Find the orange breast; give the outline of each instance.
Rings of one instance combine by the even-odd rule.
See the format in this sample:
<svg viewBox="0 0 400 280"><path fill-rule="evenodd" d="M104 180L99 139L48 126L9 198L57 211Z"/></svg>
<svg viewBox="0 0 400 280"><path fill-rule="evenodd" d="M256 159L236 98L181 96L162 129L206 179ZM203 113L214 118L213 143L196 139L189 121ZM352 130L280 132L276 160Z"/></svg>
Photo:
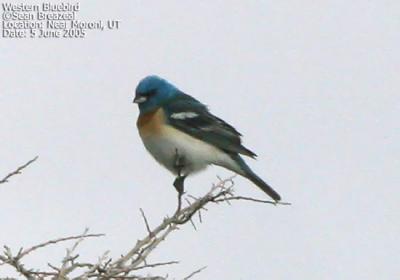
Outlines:
<svg viewBox="0 0 400 280"><path fill-rule="evenodd" d="M138 118L137 122L137 126L141 137L155 136L161 134L162 127L165 123L165 118L163 110L160 108L158 109L153 111L142 115Z"/></svg>

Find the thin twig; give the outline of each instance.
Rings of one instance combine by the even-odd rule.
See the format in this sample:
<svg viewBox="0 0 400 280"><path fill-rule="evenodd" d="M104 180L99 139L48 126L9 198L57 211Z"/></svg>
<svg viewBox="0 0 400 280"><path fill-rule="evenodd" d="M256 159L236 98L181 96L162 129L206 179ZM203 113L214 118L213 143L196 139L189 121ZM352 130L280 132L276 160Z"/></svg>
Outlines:
<svg viewBox="0 0 400 280"><path fill-rule="evenodd" d="M227 197L219 199L217 199L213 202L219 202L235 200L243 200L256 202L260 203L264 203L276 205L291 205L291 203L287 202L279 202L267 200L262 200L249 197L239 196L234 196L230 197Z"/></svg>
<svg viewBox="0 0 400 280"><path fill-rule="evenodd" d="M0 184L2 184L8 182L8 179L16 175L21 174L21 171L38 159L38 155L23 165L18 167L16 170L10 173L2 179L0 180Z"/></svg>
<svg viewBox="0 0 400 280"><path fill-rule="evenodd" d="M106 235L104 234L83 234L76 236L72 236L68 237L60 238L52 240L33 246L23 251L19 254L16 256L20 259L25 256L29 254L33 251L47 246L51 244L57 244L57 243L66 241L79 239L93 237L101 237Z"/></svg>
<svg viewBox="0 0 400 280"><path fill-rule="evenodd" d="M149 235L152 235L152 232L149 225L148 221L142 208L140 208L140 211L145 223L146 228Z"/></svg>
<svg viewBox="0 0 400 280"><path fill-rule="evenodd" d="M167 262L163 262L150 264L144 264L146 265L136 267L131 270L138 270L147 268L151 268L161 266L176 264L180 264L179 263L178 261L171 261Z"/></svg>
<svg viewBox="0 0 400 280"><path fill-rule="evenodd" d="M187 280L191 278L195 275L199 273L208 267L206 266L203 267L193 272L184 278L183 279L183 280Z"/></svg>

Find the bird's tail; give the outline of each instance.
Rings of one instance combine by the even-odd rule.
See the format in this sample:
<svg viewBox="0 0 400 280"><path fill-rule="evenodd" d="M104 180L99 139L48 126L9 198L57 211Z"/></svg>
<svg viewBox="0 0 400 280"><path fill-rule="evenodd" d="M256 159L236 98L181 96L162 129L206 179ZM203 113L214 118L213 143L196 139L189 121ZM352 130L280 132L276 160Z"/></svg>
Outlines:
<svg viewBox="0 0 400 280"><path fill-rule="evenodd" d="M273 199L276 201L280 201L281 200L281 196L270 186L263 180L250 169L250 168L239 155L236 160L239 164L244 173L240 174L245 177L251 181L263 191Z"/></svg>
<svg viewBox="0 0 400 280"><path fill-rule="evenodd" d="M276 201L280 201L281 200L281 196L270 186L253 172L251 170L251 173L246 176L247 178L255 184L263 191L273 199Z"/></svg>

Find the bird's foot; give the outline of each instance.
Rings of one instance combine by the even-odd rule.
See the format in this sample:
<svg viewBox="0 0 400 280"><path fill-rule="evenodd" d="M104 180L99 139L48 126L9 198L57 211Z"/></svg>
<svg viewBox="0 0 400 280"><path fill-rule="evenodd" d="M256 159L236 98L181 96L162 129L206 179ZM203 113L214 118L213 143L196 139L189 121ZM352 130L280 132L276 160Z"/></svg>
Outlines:
<svg viewBox="0 0 400 280"><path fill-rule="evenodd" d="M175 180L173 184L178 193L178 205L177 209L175 213L176 214L181 210L182 202L182 196L184 193L184 181L186 177L187 176L178 176Z"/></svg>
<svg viewBox="0 0 400 280"><path fill-rule="evenodd" d="M178 175L175 180L173 184L178 193L178 206L175 215L179 213L181 209L182 203L182 196L184 193L184 181L186 177L186 175L182 175L182 171L185 166L185 158L181 155L179 154L178 149L175 149L175 157L174 166L176 170Z"/></svg>
<svg viewBox="0 0 400 280"><path fill-rule="evenodd" d="M180 194L182 196L184 192L184 181L186 177L187 176L177 176L173 184L179 195Z"/></svg>

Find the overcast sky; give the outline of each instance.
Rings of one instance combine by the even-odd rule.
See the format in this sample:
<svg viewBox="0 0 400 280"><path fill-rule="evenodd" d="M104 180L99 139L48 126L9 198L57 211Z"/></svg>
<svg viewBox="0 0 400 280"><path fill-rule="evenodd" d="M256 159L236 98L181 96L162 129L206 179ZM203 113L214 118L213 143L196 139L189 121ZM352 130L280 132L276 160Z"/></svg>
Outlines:
<svg viewBox="0 0 400 280"><path fill-rule="evenodd" d="M238 202L230 206L210 207L197 231L189 225L171 236L158 250L151 261L181 260L180 265L157 271L180 279L201 266L209 266L197 279L399 279L400 191L400 126L400 53L400 1L364 1L196 1L82 1L78 18L83 20L110 19L121 20L120 30L88 32L85 39L0 39L0 177L38 154L39 160L7 184L0 185L0 245L6 244L15 250L53 238L80 233L88 226L92 232L107 233L105 238L86 241L80 249L82 257L93 261L106 250L111 250L113 257L122 254L146 233L139 211L140 206L145 210L151 225L156 225L176 208L176 192L172 185L173 176L156 163L145 150L136 129L137 107L131 103L138 80L149 74L158 74L208 105L213 113L235 126L244 136L244 144L259 155L258 161L248 160L251 167L293 205L284 207ZM187 180L187 192L196 195L204 194L216 180L216 174L225 177L233 174L216 166ZM39 251L27 260L29 265L43 267L49 262L57 263L64 256L63 245ZM236 194L265 198L264 194L245 179L236 178ZM11 274L9 270L0 265L0 278Z"/></svg>

